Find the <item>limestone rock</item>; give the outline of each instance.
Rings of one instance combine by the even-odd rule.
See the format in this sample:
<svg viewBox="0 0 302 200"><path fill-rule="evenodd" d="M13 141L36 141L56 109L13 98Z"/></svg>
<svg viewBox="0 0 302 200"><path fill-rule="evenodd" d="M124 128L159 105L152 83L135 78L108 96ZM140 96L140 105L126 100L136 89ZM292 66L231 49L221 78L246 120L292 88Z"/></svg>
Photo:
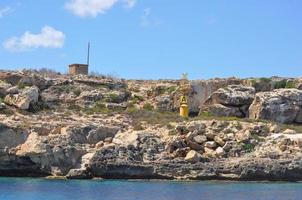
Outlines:
<svg viewBox="0 0 302 200"><path fill-rule="evenodd" d="M204 144L204 146L208 148L211 148L212 149L216 147L218 145L213 141L209 141Z"/></svg>
<svg viewBox="0 0 302 200"><path fill-rule="evenodd" d="M4 100L4 101L6 104L15 106L20 109L24 110L28 110L31 104L34 104L38 102L39 94L39 89L35 86L27 88L26 88L19 94L11 95L7 95Z"/></svg>
<svg viewBox="0 0 302 200"><path fill-rule="evenodd" d="M163 95L165 96L160 96L156 97L156 109L160 111L172 111L173 109L173 102L170 96L171 95Z"/></svg>
<svg viewBox="0 0 302 200"><path fill-rule="evenodd" d="M224 155L224 149L222 147L218 147L215 151L218 156L220 156Z"/></svg>
<svg viewBox="0 0 302 200"><path fill-rule="evenodd" d="M243 130L241 131L240 131L235 135L237 142L246 142L250 139L251 135L250 131L248 130Z"/></svg>
<svg viewBox="0 0 302 200"><path fill-rule="evenodd" d="M264 119L271 120L282 123L287 123L300 122L301 118L300 119L300 115L302 103L302 91L297 89L278 89L271 92L263 92L257 93L255 98L249 109L249 117L252 119Z"/></svg>
<svg viewBox="0 0 302 200"><path fill-rule="evenodd" d="M230 85L226 87L218 89L218 90L211 94L210 98L204 103L207 104L221 104L227 106L236 106L236 107L245 105L249 105L253 102L255 94L255 90L253 87L249 87L241 85Z"/></svg>
<svg viewBox="0 0 302 200"><path fill-rule="evenodd" d="M204 135L198 135L194 137L193 140L199 144L202 144L207 141L207 137Z"/></svg>
<svg viewBox="0 0 302 200"><path fill-rule="evenodd" d="M204 104L201 108L200 112L208 112L214 115L215 116L226 116L245 117L247 114L248 108L249 106L253 101L255 94L255 90L253 87L249 87L241 85L230 85L226 87L218 89L218 90L211 94L211 96L206 100Z"/></svg>
<svg viewBox="0 0 302 200"><path fill-rule="evenodd" d="M193 150L192 150L188 152L185 158L186 161L194 163L199 162L201 158L201 155L197 152Z"/></svg>
<svg viewBox="0 0 302 200"><path fill-rule="evenodd" d="M225 142L221 137L215 136L214 139L215 142L221 146L224 146Z"/></svg>
<svg viewBox="0 0 302 200"><path fill-rule="evenodd" d="M0 80L0 98L2 98L6 96L8 94L7 91L11 86L12 88L12 85L8 83L4 82Z"/></svg>
<svg viewBox="0 0 302 200"><path fill-rule="evenodd" d="M285 129L287 130L283 131L283 134L296 134L296 131L291 129Z"/></svg>

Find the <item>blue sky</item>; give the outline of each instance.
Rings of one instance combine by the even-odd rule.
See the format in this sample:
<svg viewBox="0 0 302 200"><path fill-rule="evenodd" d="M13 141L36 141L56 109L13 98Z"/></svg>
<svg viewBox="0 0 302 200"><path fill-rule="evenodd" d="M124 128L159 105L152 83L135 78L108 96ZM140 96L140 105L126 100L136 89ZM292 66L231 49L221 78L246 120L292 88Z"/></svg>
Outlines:
<svg viewBox="0 0 302 200"><path fill-rule="evenodd" d="M71 63L86 63L86 42L91 41L91 65L90 70L105 74L110 74L125 78L156 79L165 78L178 79L183 72L187 72L190 79L206 79L216 77L260 77L277 75L282 76L301 76L302 70L302 0L296 0L164 0L28 0L0 0L0 69L19 69L25 67L37 68L46 67L63 72L67 72L67 65Z"/></svg>

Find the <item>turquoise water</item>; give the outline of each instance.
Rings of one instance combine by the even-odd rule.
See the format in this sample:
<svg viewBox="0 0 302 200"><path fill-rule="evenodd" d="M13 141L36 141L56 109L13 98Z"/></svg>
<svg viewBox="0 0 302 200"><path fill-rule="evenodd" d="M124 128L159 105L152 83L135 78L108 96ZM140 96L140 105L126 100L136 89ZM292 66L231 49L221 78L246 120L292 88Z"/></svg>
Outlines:
<svg viewBox="0 0 302 200"><path fill-rule="evenodd" d="M113 200L205 200L209 199L220 200L233 200L237 199L242 200L298 200L302 199L302 184L298 183L253 183L231 182L188 182L154 181L113 181L91 180L77 180L75 181L59 180L31 179L23 178L0 178L0 200L29 200L33 199L40 200Z"/></svg>

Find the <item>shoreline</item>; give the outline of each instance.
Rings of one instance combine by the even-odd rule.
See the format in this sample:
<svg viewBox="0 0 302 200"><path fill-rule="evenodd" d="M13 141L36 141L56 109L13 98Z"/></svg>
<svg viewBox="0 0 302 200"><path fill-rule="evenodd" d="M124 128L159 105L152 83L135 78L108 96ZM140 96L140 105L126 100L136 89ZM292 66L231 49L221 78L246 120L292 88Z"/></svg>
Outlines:
<svg viewBox="0 0 302 200"><path fill-rule="evenodd" d="M281 181L283 180L276 181L262 180L264 181L248 180L214 180L216 179L208 180L192 180L186 179L188 180L182 179L184 180L174 179L169 180L167 179L106 179L95 177L96 178L86 179L69 179L65 177L18 177L4 176L0 176L0 182L2 178L3 179L32 179L39 180L60 181L107 181L128 182L147 182L152 183L161 182L182 183L210 183L223 183L227 184L228 183L232 183L237 184L235 183L246 184L252 183L267 184L302 184L302 180L300 181Z"/></svg>

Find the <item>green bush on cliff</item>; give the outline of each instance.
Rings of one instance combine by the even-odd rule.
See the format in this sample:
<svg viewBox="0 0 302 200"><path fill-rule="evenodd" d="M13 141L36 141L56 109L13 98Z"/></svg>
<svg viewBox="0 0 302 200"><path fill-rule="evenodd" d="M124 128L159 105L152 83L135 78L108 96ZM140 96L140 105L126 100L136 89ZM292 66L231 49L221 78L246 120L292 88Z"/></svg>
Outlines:
<svg viewBox="0 0 302 200"><path fill-rule="evenodd" d="M253 151L255 147L255 145L250 143L243 143L242 145L242 149L246 152L248 153Z"/></svg>
<svg viewBox="0 0 302 200"><path fill-rule="evenodd" d="M274 88L275 89L285 88L287 83L288 82L284 79L285 80L278 81L275 83Z"/></svg>
<svg viewBox="0 0 302 200"><path fill-rule="evenodd" d="M120 103L121 99L119 95L115 93L109 93L105 100L107 102L116 103Z"/></svg>
<svg viewBox="0 0 302 200"><path fill-rule="evenodd" d="M133 126L138 124L144 121L145 122L150 125L156 125L165 126L169 124L171 122L180 122L184 120L183 118L178 115L178 113L168 112L162 112L151 110L153 111L142 109L130 108L126 108L128 109L124 112L132 119L132 122Z"/></svg>
<svg viewBox="0 0 302 200"><path fill-rule="evenodd" d="M31 84L27 83L18 83L17 85L18 89L25 89L23 88L28 87L33 86Z"/></svg>
<svg viewBox="0 0 302 200"><path fill-rule="evenodd" d="M153 105L149 104L151 103L147 103L143 105L143 109L145 110L152 111L154 109Z"/></svg>
<svg viewBox="0 0 302 200"><path fill-rule="evenodd" d="M294 81L287 81L285 88L296 88L296 82Z"/></svg>

